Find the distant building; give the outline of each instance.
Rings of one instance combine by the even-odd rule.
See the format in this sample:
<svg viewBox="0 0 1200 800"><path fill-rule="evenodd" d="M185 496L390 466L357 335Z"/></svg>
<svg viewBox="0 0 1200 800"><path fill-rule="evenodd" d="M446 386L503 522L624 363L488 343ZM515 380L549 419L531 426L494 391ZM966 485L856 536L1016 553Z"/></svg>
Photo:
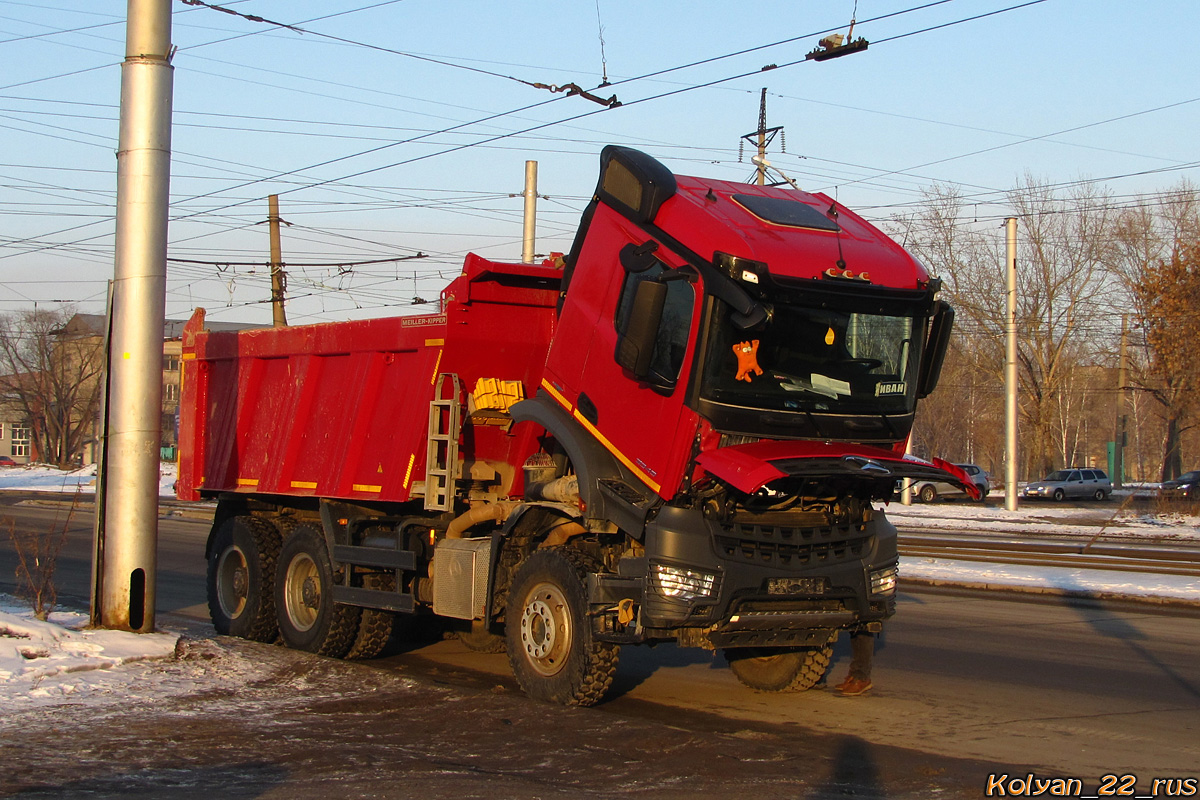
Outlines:
<svg viewBox="0 0 1200 800"><path fill-rule="evenodd" d="M180 364L182 349L182 331L187 320L165 320L163 339L163 356L161 438L162 458L174 459L177 442L177 417L179 406L181 379ZM21 464L39 460L35 442L31 441L30 427L19 408L0 395L0 456L8 455L15 462ZM53 333L62 339L70 339L77 347L79 342L99 348L103 348L107 316L94 314L75 314L64 326ZM83 448L83 464L94 463L98 450L98 420L89 426L89 443ZM229 331L266 327L262 325L205 321L206 330Z"/></svg>

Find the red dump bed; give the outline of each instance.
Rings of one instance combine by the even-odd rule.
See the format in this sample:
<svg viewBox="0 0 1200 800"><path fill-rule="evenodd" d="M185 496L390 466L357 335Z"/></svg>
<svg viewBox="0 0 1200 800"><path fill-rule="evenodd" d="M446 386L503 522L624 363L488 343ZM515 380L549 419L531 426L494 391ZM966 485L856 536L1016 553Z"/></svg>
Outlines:
<svg viewBox="0 0 1200 800"><path fill-rule="evenodd" d="M550 266L500 264L470 255L460 276L443 293L441 314L229 332L203 332L203 310L198 310L184 331L178 497L191 500L221 492L337 498L364 501L406 501L424 481L429 409L439 373L457 374L465 397L481 379L520 383L528 398L539 385L551 336L561 272ZM500 487L500 494L521 493L521 464L536 447L537 431L527 424L511 431L498 414L485 412L464 418L461 450L462 476Z"/></svg>

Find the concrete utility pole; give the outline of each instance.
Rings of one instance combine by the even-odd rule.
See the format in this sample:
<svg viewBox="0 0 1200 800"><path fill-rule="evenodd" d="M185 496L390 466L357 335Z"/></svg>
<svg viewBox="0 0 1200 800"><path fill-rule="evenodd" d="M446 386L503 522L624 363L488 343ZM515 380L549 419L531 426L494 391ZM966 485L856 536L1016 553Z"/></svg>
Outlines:
<svg viewBox="0 0 1200 800"><path fill-rule="evenodd" d="M1114 444L1114 459L1112 481L1114 488L1122 488L1124 476L1124 449L1126 444L1127 430L1127 383L1128 351L1127 347L1128 335L1128 315L1122 315L1122 324L1119 350L1117 427Z"/></svg>
<svg viewBox="0 0 1200 800"><path fill-rule="evenodd" d="M273 326L280 327L287 325L285 310L284 290L286 278L283 268L281 249L280 231L281 219L279 214L278 195L273 194L268 197L269 211L270 270L271 278L271 296L273 320Z"/></svg>
<svg viewBox="0 0 1200 800"><path fill-rule="evenodd" d="M535 249L536 215L537 195L537 179L538 161L526 160L525 165L524 210L522 263L529 264L534 263Z"/></svg>
<svg viewBox="0 0 1200 800"><path fill-rule="evenodd" d="M1010 511L1016 510L1018 505L1017 490L1018 461L1017 442L1018 399L1017 336L1016 314L1017 310L1017 276L1016 269L1017 247L1017 219L1011 217L1006 219L1007 267L1006 316L1006 351L1005 374L1006 398L1006 453L1005 508Z"/></svg>
<svg viewBox="0 0 1200 800"><path fill-rule="evenodd" d="M103 495L96 512L103 515L98 525L97 548L101 565L92 615L104 627L151 633L155 626L157 516L161 430L162 354L165 313L165 292L173 67L170 63L170 0L128 0L126 57L122 67L120 126L119 130L114 289L108 367L102 487Z"/></svg>

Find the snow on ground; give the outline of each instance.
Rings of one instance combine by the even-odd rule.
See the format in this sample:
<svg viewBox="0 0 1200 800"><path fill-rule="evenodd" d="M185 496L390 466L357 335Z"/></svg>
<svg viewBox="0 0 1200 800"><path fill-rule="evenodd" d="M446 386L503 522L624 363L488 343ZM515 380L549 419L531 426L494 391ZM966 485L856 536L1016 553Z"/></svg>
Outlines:
<svg viewBox="0 0 1200 800"><path fill-rule="evenodd" d="M47 703L56 704L76 698L104 695L128 697L128 674L112 668L148 659L161 659L174 655L179 636L167 633L143 634L106 630L86 630L87 615L70 611L52 611L47 622L37 620L27 606L22 606L13 598L0 595L0 713Z"/></svg>
<svg viewBox="0 0 1200 800"><path fill-rule="evenodd" d="M95 493L96 465L89 465L73 471L64 471L48 465L32 464L27 466L0 467L0 490L35 492L73 493L78 488L88 494ZM174 485L176 477L176 464L171 462L161 462L159 492L160 497L174 497Z"/></svg>

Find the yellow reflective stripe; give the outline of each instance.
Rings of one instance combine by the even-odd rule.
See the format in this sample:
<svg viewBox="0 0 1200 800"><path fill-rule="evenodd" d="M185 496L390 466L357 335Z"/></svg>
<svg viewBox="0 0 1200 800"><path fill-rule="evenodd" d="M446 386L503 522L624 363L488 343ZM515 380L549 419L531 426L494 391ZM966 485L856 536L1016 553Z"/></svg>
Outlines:
<svg viewBox="0 0 1200 800"><path fill-rule="evenodd" d="M289 485L293 488L306 489L311 489L315 490L317 487L317 482L299 481L291 481Z"/></svg>
<svg viewBox="0 0 1200 800"><path fill-rule="evenodd" d="M403 483L404 490L408 489L416 454L414 453L410 455Z"/></svg>
<svg viewBox="0 0 1200 800"><path fill-rule="evenodd" d="M352 484L352 490L358 492L379 493L383 490L381 486L357 484Z"/></svg>
<svg viewBox="0 0 1200 800"><path fill-rule="evenodd" d="M568 402L564 396L560 393L545 379L542 379L541 385L550 395L566 408L568 412L573 412L574 408L571 403Z"/></svg>

